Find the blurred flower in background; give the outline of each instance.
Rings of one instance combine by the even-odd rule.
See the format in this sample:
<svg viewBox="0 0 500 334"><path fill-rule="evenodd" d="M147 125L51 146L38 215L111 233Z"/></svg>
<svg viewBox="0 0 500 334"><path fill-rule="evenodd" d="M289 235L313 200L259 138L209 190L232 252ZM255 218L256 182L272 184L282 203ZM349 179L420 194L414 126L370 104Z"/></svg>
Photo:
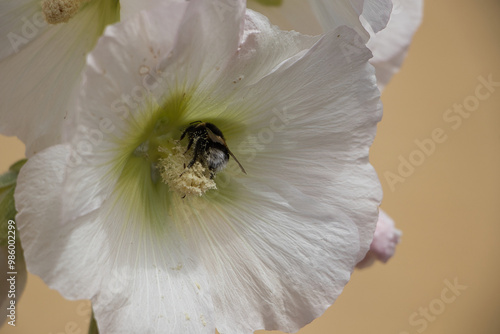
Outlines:
<svg viewBox="0 0 500 334"><path fill-rule="evenodd" d="M282 0L278 1L270 0L249 0L247 6L263 13L270 18L271 22L278 25L283 29L293 29L303 33L315 35L335 28L340 25L347 25L354 28L360 35L365 37L358 40L359 45L364 45L369 35L368 48L373 52L373 58L369 61L376 69L377 81L381 90L386 86L393 74L399 70L406 55L412 38L421 22L423 11L423 0L364 0Z"/></svg>
<svg viewBox="0 0 500 334"><path fill-rule="evenodd" d="M423 12L423 0L394 0L393 10L386 28L376 33L370 30L371 37L367 45L374 55L370 62L375 67L378 85L380 90L383 90L394 74L398 72L401 67L406 56L413 37L421 23Z"/></svg>
<svg viewBox="0 0 500 334"><path fill-rule="evenodd" d="M12 1L2 0L0 4L0 73L2 79L0 90L0 133L10 136L17 136L25 143L27 157L49 146L60 142L62 124L68 113L68 104L79 81L87 53L91 50L107 25L118 21L120 8L117 0L84 1L68 0L24 0Z"/></svg>
<svg viewBox="0 0 500 334"><path fill-rule="evenodd" d="M87 54L91 51L107 25L118 22L121 18L125 19L146 7L146 1L124 0L18 0L14 1L2 0L0 4L0 67L0 75L3 79L0 85L0 133L9 136L18 136L26 146L26 156L29 157L47 147L61 142L62 125L68 116L68 105L75 94L74 90L78 85Z"/></svg>
<svg viewBox="0 0 500 334"><path fill-rule="evenodd" d="M292 30L311 35L317 35L336 28L342 25L346 25L356 30L361 37L360 39L366 42L369 36L363 26L368 25L372 31L377 32L384 28L387 24L391 13L392 5L391 0L248 0L248 7L264 13L270 19L272 23L277 25L284 29Z"/></svg>

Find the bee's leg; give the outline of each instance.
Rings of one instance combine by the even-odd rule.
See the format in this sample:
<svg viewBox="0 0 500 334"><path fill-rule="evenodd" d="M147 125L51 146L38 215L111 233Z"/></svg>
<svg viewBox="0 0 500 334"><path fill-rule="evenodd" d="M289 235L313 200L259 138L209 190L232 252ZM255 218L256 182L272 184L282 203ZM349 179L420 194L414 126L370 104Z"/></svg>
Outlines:
<svg viewBox="0 0 500 334"><path fill-rule="evenodd" d="M187 168L191 168L198 159L199 155L202 154L203 154L203 146L201 142L202 141L197 141L195 145L193 157L189 164L188 163Z"/></svg>
<svg viewBox="0 0 500 334"><path fill-rule="evenodd" d="M183 131L183 133L181 135L180 140L182 140L188 132L192 131L194 127L192 125L188 127Z"/></svg>
<svg viewBox="0 0 500 334"><path fill-rule="evenodd" d="M187 148L183 154L186 154L188 152L192 145L194 141L194 140L195 139L191 138L188 144Z"/></svg>

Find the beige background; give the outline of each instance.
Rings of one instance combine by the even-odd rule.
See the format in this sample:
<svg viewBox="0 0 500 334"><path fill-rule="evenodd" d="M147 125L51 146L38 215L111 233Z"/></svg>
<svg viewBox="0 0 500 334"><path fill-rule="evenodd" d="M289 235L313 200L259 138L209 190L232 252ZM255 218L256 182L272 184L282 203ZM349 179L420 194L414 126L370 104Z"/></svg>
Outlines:
<svg viewBox="0 0 500 334"><path fill-rule="evenodd" d="M370 157L379 174L385 195L382 207L393 217L404 234L396 255L387 265L377 264L370 268L356 272L340 298L324 315L298 333L303 334L362 333L387 334L442 333L465 334L500 334L500 273L499 264L500 204L500 86L454 131L443 119L446 110L474 95L479 76L493 75L493 80L500 82L500 3L496 0L435 0L426 2L424 22L416 36L409 55L401 71L383 93L385 113ZM88 302L63 300L57 292L49 290L38 277L29 276L27 288L18 305L18 327L1 327L0 333L37 334L86 333ZM433 153L392 191L384 175L388 171L397 173L399 155L407 159L418 149L414 141L429 138L435 128L441 128L447 137L446 142L437 145ZM23 147L16 139L1 137L0 142L0 171L6 170L9 164L23 156ZM467 288L448 305L440 301L445 279L452 282L455 278ZM417 314L413 320L420 321L417 326L409 320L413 313L430 306L438 314L428 320Z"/></svg>

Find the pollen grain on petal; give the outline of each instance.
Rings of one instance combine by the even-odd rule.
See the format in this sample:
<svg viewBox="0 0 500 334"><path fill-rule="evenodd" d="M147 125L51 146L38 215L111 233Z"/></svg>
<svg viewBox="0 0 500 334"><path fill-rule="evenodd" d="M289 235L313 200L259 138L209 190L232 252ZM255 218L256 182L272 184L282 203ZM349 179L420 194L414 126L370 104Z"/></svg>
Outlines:
<svg viewBox="0 0 500 334"><path fill-rule="evenodd" d="M200 316L200 319L202 323L202 324L205 328L207 324L205 318L203 314Z"/></svg>

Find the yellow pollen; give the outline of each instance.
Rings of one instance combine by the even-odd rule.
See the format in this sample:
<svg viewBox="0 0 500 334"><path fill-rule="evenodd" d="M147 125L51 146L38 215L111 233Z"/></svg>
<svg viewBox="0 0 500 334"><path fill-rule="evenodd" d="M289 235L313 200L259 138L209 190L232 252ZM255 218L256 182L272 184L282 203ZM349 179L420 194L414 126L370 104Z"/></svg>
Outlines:
<svg viewBox="0 0 500 334"><path fill-rule="evenodd" d="M203 166L200 162L196 162L191 168L186 168L186 166L192 157L188 154L184 154L185 148L180 146L178 143L171 151L161 146L157 149L161 152L169 155L165 158L160 159L158 164L163 182L169 185L170 189L178 193L182 196L192 195L201 196L207 191L213 189L217 189L214 180L210 178L210 173L208 169Z"/></svg>
<svg viewBox="0 0 500 334"><path fill-rule="evenodd" d="M82 3L89 1L90 0L43 0L41 4L43 14L47 23L51 24L55 24L67 22L78 12Z"/></svg>

